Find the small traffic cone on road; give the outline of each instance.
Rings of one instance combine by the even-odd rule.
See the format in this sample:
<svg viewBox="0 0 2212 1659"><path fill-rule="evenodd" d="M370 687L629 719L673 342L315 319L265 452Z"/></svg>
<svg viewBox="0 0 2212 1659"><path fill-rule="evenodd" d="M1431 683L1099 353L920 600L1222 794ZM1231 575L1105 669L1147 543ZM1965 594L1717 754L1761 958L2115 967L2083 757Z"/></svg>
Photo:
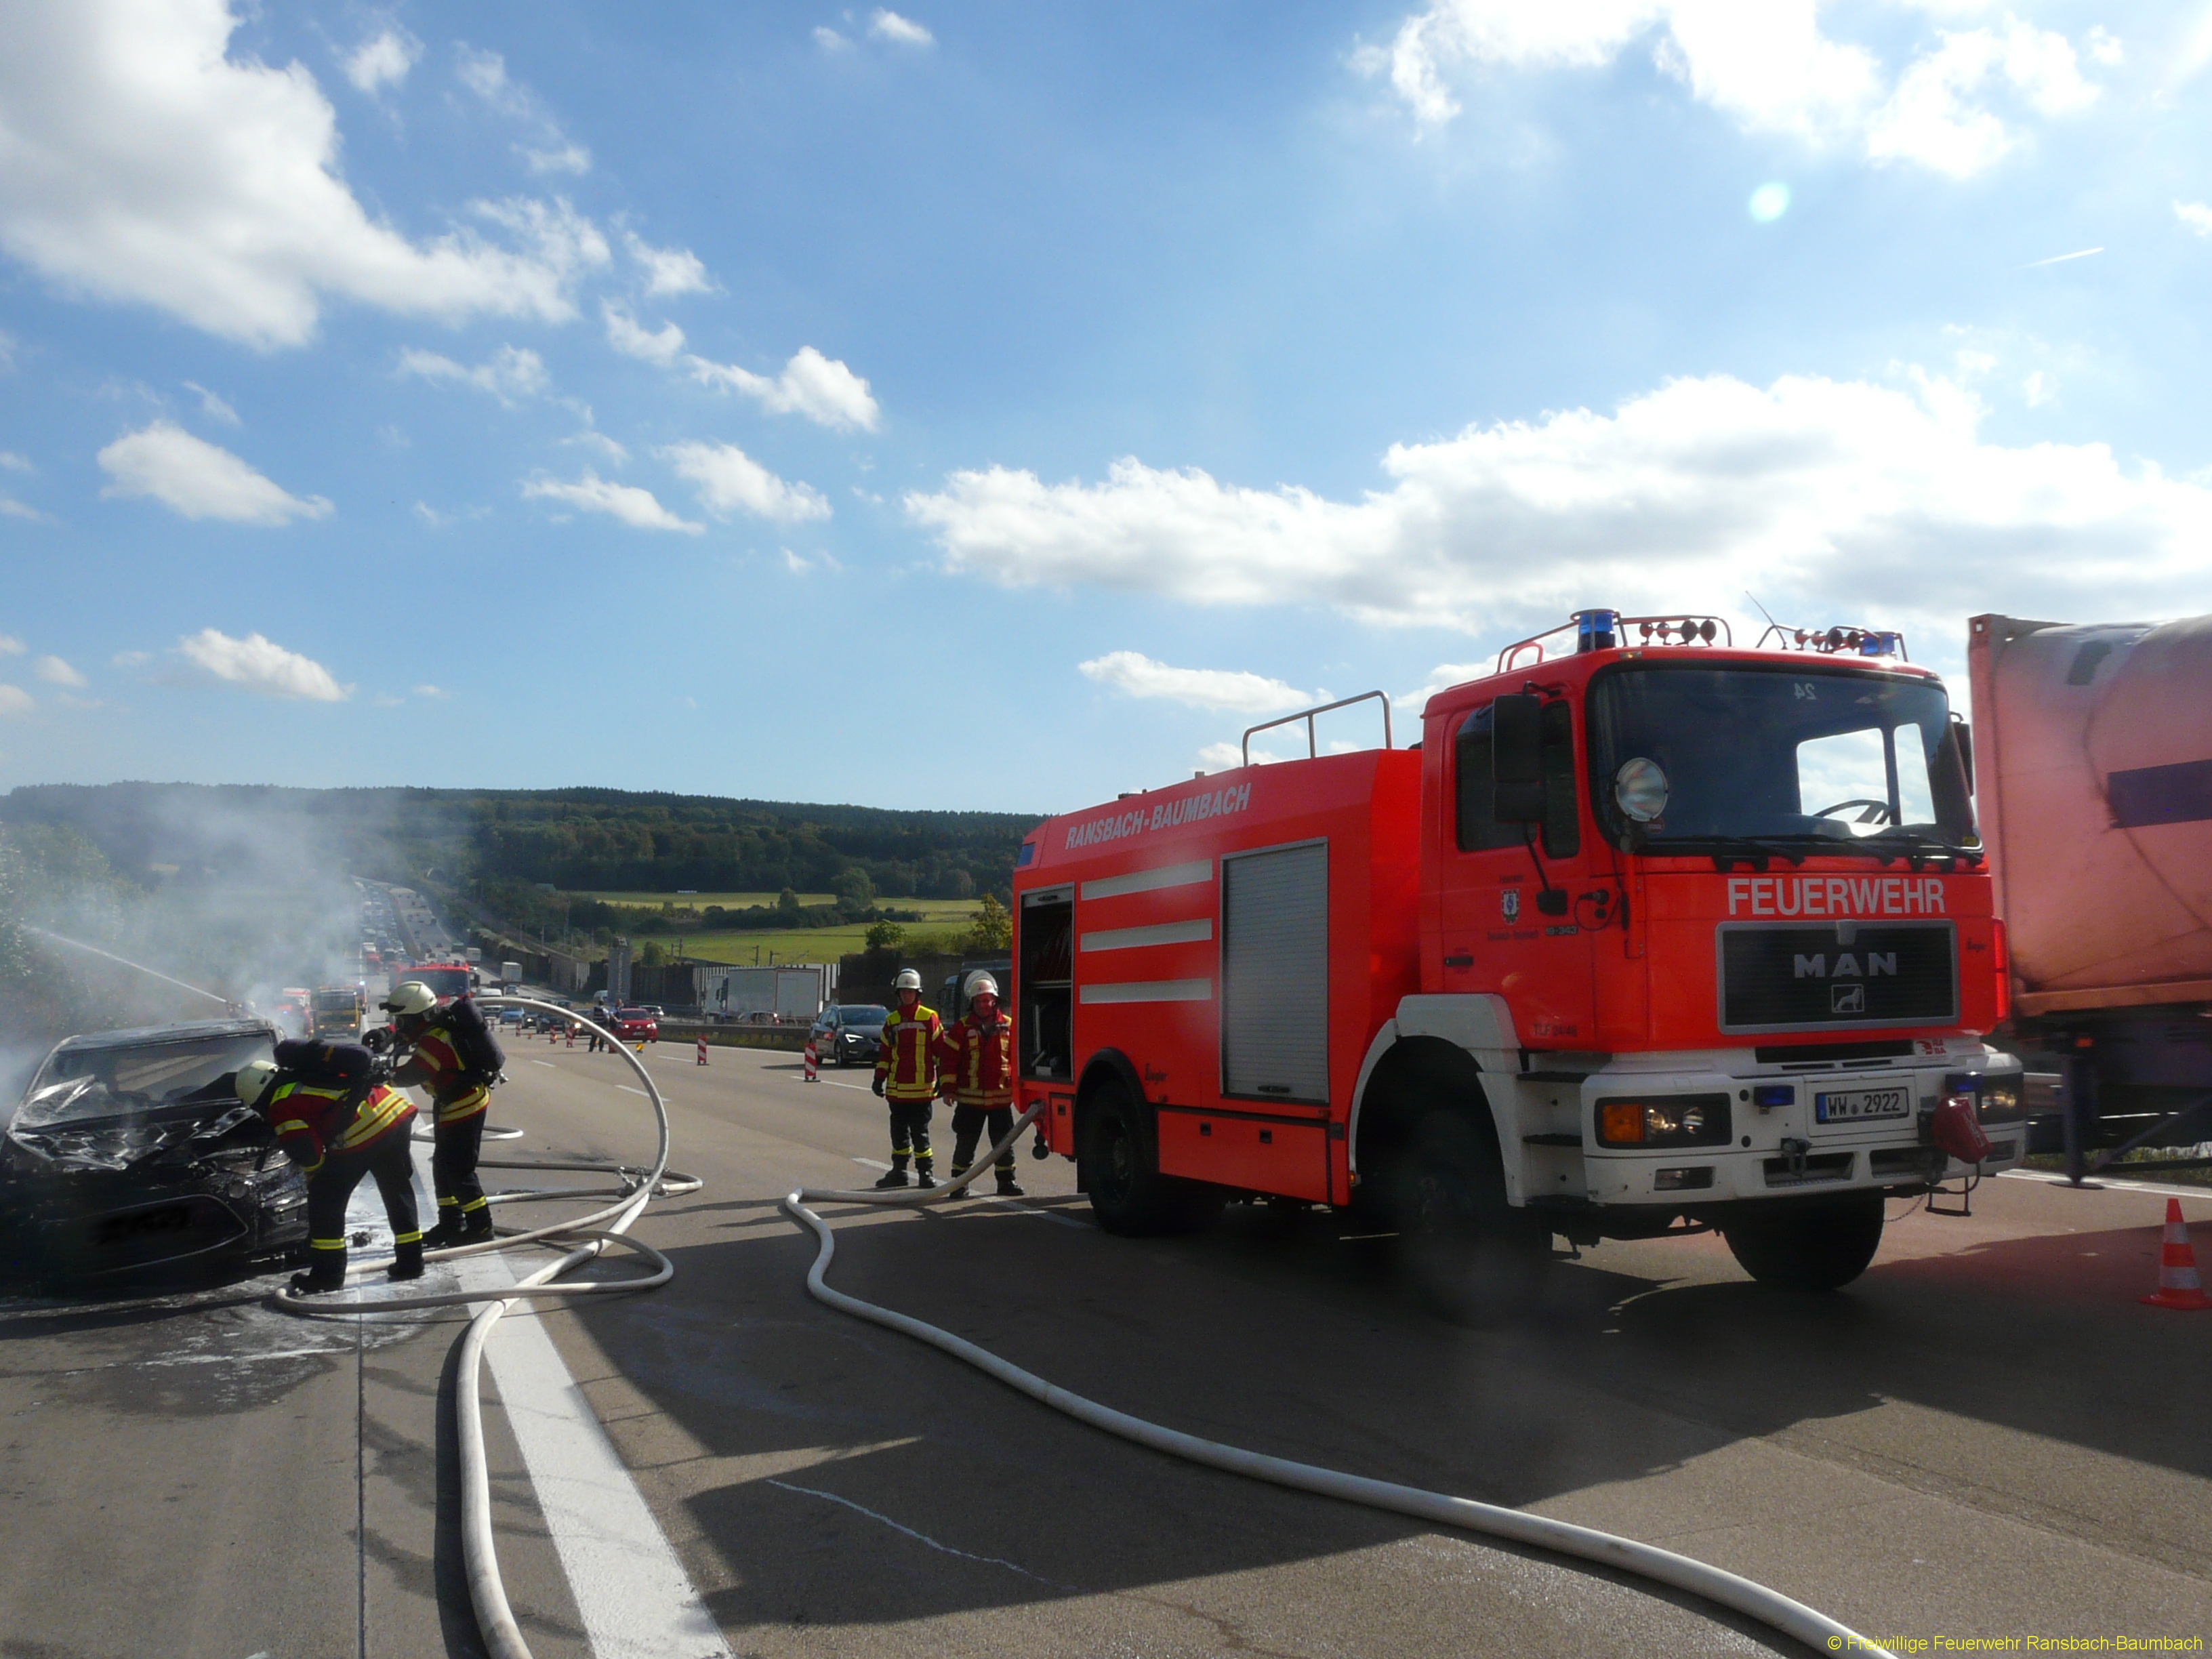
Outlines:
<svg viewBox="0 0 2212 1659"><path fill-rule="evenodd" d="M702 1035L696 1038L696 1064L700 1066L705 1066L708 1064L708 1042L705 1036Z"/></svg>
<svg viewBox="0 0 2212 1659"><path fill-rule="evenodd" d="M818 1080L818 1058L817 1046L811 1035L805 1045L803 1052L803 1081L811 1083Z"/></svg>
<svg viewBox="0 0 2212 1659"><path fill-rule="evenodd" d="M2203 1291L2179 1199L2169 1198L2164 1227L2158 1291L2141 1299L2146 1304L2179 1310L2212 1310L2212 1300Z"/></svg>

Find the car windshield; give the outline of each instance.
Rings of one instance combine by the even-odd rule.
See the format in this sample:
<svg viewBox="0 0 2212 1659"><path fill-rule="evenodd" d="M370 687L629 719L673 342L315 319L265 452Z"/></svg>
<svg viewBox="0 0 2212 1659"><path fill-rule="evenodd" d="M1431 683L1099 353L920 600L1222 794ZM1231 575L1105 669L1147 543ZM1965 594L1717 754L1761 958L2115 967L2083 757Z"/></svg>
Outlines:
<svg viewBox="0 0 2212 1659"><path fill-rule="evenodd" d="M466 994L470 988L469 976L466 969L441 967L437 968L417 968L410 970L407 976L422 982L439 998L453 998Z"/></svg>
<svg viewBox="0 0 2212 1659"><path fill-rule="evenodd" d="M1608 672L1594 683L1589 703L1589 757L1599 817L1617 844L1655 848L1752 841L1823 844L1818 850L1895 851L1900 842L1969 848L1978 845L1943 690L1933 682L1879 672L1851 672L1825 665L1771 670L1646 664Z"/></svg>
<svg viewBox="0 0 2212 1659"><path fill-rule="evenodd" d="M842 1007L840 1015L842 1024L863 1025L883 1024L888 1015L887 1008L879 1005L858 1005Z"/></svg>
<svg viewBox="0 0 2212 1659"><path fill-rule="evenodd" d="M104 1119L152 1110L204 1093L208 1098L231 1098L231 1079L240 1066L250 1060L272 1057L271 1039L264 1033L247 1032L181 1040L65 1050L52 1055L33 1081L13 1121L16 1127L31 1128L70 1121Z"/></svg>
<svg viewBox="0 0 2212 1659"><path fill-rule="evenodd" d="M645 1020L653 1018L650 1011L641 1007L624 1007L618 1012L617 1018L627 1020Z"/></svg>

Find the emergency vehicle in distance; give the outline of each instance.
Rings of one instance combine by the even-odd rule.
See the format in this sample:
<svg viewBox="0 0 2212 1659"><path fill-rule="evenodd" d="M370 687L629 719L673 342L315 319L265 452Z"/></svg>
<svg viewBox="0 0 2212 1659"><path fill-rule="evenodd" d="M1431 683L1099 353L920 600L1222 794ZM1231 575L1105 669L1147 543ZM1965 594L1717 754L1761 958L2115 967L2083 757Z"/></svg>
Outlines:
<svg viewBox="0 0 2212 1659"><path fill-rule="evenodd" d="M1832 1289L1862 1273L1880 1243L1886 1196L1925 1193L1956 1170L1933 1126L1977 1120L1991 1142L1984 1172L2019 1163L2025 1139L2019 1063L1982 1041L2007 1015L2003 935L1972 810L1971 744L1936 674L1911 664L1893 632L1771 629L1747 650L1714 617L1628 617L1599 610L1501 653L1493 675L1433 696L1412 753L1390 747L1389 701L1376 692L1251 728L1243 768L1048 820L1024 841L1013 881L1019 1090L1109 1231L1143 1234L1205 1224L1231 1197L1362 1206L1392 1231L1420 1285L1453 1311L1480 1317L1530 1294L1560 1233L1577 1243L1711 1225L1754 1279L1805 1289ZM1383 749L1318 755L1314 715L1381 700ZM1304 720L1309 758L1252 765L1254 734Z"/></svg>

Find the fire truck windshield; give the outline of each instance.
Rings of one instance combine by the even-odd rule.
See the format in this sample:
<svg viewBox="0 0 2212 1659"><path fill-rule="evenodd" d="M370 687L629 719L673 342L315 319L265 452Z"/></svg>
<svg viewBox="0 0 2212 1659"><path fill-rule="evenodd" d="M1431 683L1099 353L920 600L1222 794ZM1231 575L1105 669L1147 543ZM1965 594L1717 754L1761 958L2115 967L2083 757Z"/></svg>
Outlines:
<svg viewBox="0 0 2212 1659"><path fill-rule="evenodd" d="M1979 846L1943 690L1932 681L1811 662L1773 668L1636 663L1604 672L1593 683L1589 702L1589 749L1597 815L1611 839L1626 848L1696 852L1715 844L1783 843L1799 852L1894 854L1905 847L1966 849Z"/></svg>

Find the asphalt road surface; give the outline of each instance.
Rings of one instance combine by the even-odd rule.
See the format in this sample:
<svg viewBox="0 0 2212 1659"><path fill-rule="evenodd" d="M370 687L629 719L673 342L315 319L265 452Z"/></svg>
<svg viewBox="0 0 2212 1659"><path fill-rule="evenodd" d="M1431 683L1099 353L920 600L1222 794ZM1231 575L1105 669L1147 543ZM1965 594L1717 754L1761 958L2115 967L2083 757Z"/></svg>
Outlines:
<svg viewBox="0 0 2212 1659"><path fill-rule="evenodd" d="M2204 1388L2212 1317L2150 1310L2162 1197L2007 1179L1984 1184L1969 1219L1899 1212L1874 1269L1842 1295L1798 1298L1753 1286L1711 1237L1600 1248L1558 1270L1541 1318L1485 1333L1432 1321L1340 1221L1237 1211L1196 1239L1121 1241L1093 1228L1066 1164L1022 1158L1029 1198L920 1213L838 1211L837 1285L938 1323L1103 1403L1202 1436L1620 1531L1744 1572L1876 1637L2203 1637L2212 1631L2212 1444ZM882 1109L854 1072L804 1085L793 1055L661 1045L647 1057L672 1102L677 1164L707 1186L650 1210L638 1230L676 1260L665 1291L509 1318L491 1354L489 1425L501 1559L518 1616L540 1658L686 1651L640 1583L684 1581L732 1655L1697 1655L1794 1650L1705 1605L1562 1562L1181 1464L1083 1429L918 1344L819 1307L802 1290L813 1246L775 1207L786 1190L871 1182L886 1155ZM459 1572L449 1360L459 1317L305 1322L271 1310L260 1280L0 1304L1 1656L422 1655L478 1651ZM488 1157L644 1156L647 1110L617 1058L516 1039L493 1118L527 1131ZM2212 1200L2190 1199L2198 1250L2212 1261ZM581 1398L612 1445L563 1418L561 1400Z"/></svg>

